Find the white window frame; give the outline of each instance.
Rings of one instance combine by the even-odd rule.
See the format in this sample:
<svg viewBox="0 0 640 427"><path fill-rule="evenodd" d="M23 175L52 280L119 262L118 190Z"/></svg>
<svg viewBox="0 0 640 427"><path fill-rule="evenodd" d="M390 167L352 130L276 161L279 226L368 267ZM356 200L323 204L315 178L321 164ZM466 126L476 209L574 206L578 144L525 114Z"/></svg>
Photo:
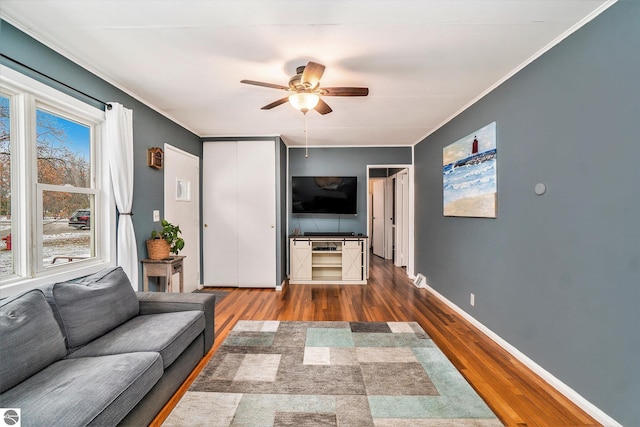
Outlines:
<svg viewBox="0 0 640 427"><path fill-rule="evenodd" d="M15 275L0 278L0 298L15 294L45 284L68 280L94 273L106 267L115 265L115 204L112 190L105 139L105 112L100 110L5 66L0 65L0 86L3 92L10 95L11 101L12 227L12 239L15 244L13 254ZM91 126L92 132L91 162L92 172L90 188L55 186L37 183L37 165L34 153L36 136L36 107ZM42 211L41 200L42 191L67 191L93 194L96 208L92 219L94 226L94 258L44 267L42 263Z"/></svg>

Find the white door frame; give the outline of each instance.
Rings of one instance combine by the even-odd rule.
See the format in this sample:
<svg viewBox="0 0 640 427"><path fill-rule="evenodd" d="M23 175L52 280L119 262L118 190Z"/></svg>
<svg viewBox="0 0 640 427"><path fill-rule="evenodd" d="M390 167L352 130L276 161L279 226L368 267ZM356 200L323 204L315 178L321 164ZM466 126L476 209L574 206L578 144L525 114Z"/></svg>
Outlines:
<svg viewBox="0 0 640 427"><path fill-rule="evenodd" d="M414 170L413 165L407 164L379 164L377 165L367 165L367 173L366 177L367 187L367 193L368 195L370 190L369 185L370 169L378 169L391 168L406 169L408 174L408 189L409 193L408 202L408 245L407 274L410 278L414 278L414 245L415 221L414 216L415 212L414 187ZM370 217L371 213L369 208L369 204L367 204L367 235L370 235Z"/></svg>

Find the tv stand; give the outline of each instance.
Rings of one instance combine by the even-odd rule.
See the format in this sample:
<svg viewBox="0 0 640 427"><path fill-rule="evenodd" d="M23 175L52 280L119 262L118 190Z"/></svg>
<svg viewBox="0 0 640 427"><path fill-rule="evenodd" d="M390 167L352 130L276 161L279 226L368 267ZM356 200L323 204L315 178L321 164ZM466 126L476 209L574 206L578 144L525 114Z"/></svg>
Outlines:
<svg viewBox="0 0 640 427"><path fill-rule="evenodd" d="M364 236L355 236L351 234L339 236L327 233L320 235L309 235L305 232L305 236L290 236L290 267L289 284L366 284L368 277L368 238Z"/></svg>

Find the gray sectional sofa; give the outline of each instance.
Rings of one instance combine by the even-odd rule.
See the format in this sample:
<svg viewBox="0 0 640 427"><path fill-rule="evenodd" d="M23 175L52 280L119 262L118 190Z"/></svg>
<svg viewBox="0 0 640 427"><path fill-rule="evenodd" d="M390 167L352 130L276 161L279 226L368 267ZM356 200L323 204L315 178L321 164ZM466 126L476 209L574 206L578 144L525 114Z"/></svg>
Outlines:
<svg viewBox="0 0 640 427"><path fill-rule="evenodd" d="M121 268L111 268L71 282L58 283L32 290L0 301L0 408L20 408L22 426L148 425L213 345L215 296L204 294L175 294L134 292L128 279Z"/></svg>

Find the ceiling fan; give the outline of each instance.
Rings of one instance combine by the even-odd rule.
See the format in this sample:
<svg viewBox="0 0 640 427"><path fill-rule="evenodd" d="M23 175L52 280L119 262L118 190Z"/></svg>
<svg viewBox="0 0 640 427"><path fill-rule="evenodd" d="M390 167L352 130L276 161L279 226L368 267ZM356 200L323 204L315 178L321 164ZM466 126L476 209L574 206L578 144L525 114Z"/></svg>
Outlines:
<svg viewBox="0 0 640 427"><path fill-rule="evenodd" d="M262 107L263 110L268 110L285 103L290 102L292 106L305 114L311 109L314 109L321 114L327 114L333 111L328 104L321 99L322 96L367 96L369 91L366 87L320 87L320 79L325 71L325 66L314 62L308 62L307 66L301 66L297 67L295 76L291 77L287 86L250 80L241 80L241 83L283 90L291 94Z"/></svg>

